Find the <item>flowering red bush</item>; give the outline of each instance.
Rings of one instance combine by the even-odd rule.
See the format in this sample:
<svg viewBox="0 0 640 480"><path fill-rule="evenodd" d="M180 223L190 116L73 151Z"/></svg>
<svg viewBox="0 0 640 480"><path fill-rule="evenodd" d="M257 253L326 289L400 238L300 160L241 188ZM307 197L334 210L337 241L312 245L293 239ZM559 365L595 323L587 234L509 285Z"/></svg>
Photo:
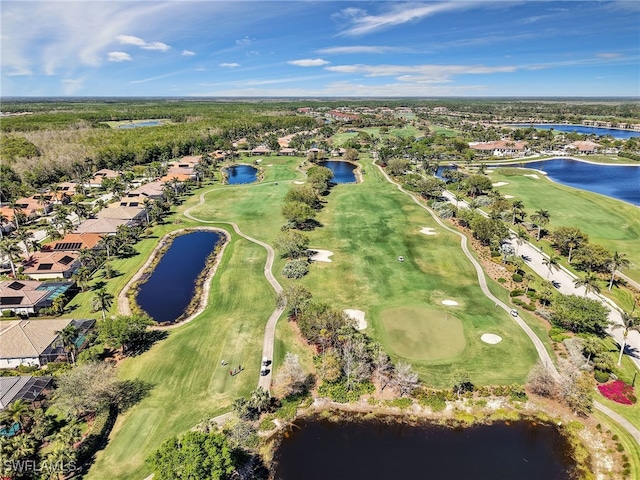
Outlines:
<svg viewBox="0 0 640 480"><path fill-rule="evenodd" d="M602 395L609 399L621 404L630 405L636 403L636 399L633 387L619 380L598 386L598 389Z"/></svg>

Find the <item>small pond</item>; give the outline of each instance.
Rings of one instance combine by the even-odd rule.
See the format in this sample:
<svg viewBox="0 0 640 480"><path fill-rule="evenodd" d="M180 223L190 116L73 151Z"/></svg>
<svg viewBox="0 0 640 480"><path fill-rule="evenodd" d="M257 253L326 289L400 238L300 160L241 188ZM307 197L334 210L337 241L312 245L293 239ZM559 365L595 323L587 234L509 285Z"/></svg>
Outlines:
<svg viewBox="0 0 640 480"><path fill-rule="evenodd" d="M513 124L510 126L525 128L533 126L537 129L546 130L553 130L561 132L575 132L584 135L589 135L593 134L600 136L610 135L617 139L628 139L634 137L640 137L640 131L607 128L565 124Z"/></svg>
<svg viewBox="0 0 640 480"><path fill-rule="evenodd" d="M324 161L319 163L319 165L330 169L333 173L332 182L337 184L350 183L355 183L356 181L355 171L357 166L349 162L341 161Z"/></svg>
<svg viewBox="0 0 640 480"><path fill-rule="evenodd" d="M568 159L552 159L544 161L527 163L526 167L544 171L553 180L565 185L601 194L640 206L640 166L606 165L590 163Z"/></svg>
<svg viewBox="0 0 640 480"><path fill-rule="evenodd" d="M258 171L255 167L248 165L234 165L226 168L226 172L228 176L228 184L244 184L256 182Z"/></svg>
<svg viewBox="0 0 640 480"><path fill-rule="evenodd" d="M130 129L143 127L160 126L161 122L158 120L151 120L149 121L145 121L133 123L119 125L118 128L123 129Z"/></svg>
<svg viewBox="0 0 640 480"><path fill-rule="evenodd" d="M164 254L146 282L141 285L136 300L139 306L155 321L173 323L182 315L193 297L195 288L195 281L205 266L206 259L211 253L223 234L211 231L197 231L192 233L177 236Z"/></svg>
<svg viewBox="0 0 640 480"><path fill-rule="evenodd" d="M472 479L569 480L576 464L570 459L568 443L554 426L524 421L458 428L431 425L417 426L384 423L379 421L351 421L338 423L320 420L300 420L281 444L276 454L276 480L320 479L345 480L433 479L464 480Z"/></svg>

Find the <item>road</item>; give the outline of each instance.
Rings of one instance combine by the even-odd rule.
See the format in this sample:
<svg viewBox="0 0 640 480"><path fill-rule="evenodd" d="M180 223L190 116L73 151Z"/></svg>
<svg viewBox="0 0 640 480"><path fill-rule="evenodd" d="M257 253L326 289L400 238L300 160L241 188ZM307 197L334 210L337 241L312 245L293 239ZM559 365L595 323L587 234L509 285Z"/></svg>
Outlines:
<svg viewBox="0 0 640 480"><path fill-rule="evenodd" d="M520 245L514 237L516 233L512 231L513 235L510 242L517 254L522 256L528 266L539 276L552 282L559 292L565 295L572 295L585 296L586 291L584 287L575 287L578 277L563 267L549 269L543 262L550 257L528 241ZM609 310L608 318L612 326L606 330L620 346L623 341L623 329L613 327L622 324L621 309L613 302L602 295L590 292L587 297L600 302ZM628 334L626 351L636 366L640 369L640 332L632 331ZM451 203L457 204L453 192L445 191L444 195ZM469 208L468 202L460 201L459 208ZM478 210L481 214L488 216L483 212Z"/></svg>

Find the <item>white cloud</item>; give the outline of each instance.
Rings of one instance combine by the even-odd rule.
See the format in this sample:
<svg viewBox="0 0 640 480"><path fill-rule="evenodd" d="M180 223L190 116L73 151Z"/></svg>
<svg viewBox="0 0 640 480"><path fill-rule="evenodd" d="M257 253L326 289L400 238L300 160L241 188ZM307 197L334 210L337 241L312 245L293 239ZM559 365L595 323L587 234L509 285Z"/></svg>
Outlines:
<svg viewBox="0 0 640 480"><path fill-rule="evenodd" d="M351 8L340 11L341 18L353 24L341 32L342 35L357 36L372 33L378 30L414 21L443 12L466 9L478 4L478 2L474 3L461 1L449 1L451 2L423 4L416 6L416 4L403 4L394 6L391 10L385 13L377 15L368 15L365 10Z"/></svg>
<svg viewBox="0 0 640 480"><path fill-rule="evenodd" d="M225 68L236 68L242 66L238 63L220 63L219 66Z"/></svg>
<svg viewBox="0 0 640 480"><path fill-rule="evenodd" d="M246 36L244 38L236 40L235 44L243 46L249 45L251 44L253 40L250 37Z"/></svg>
<svg viewBox="0 0 640 480"><path fill-rule="evenodd" d="M316 50L317 53L330 55L331 54L380 54L398 51L405 51L408 49L401 47L379 46L366 46L363 45L359 46L352 46L330 47Z"/></svg>
<svg viewBox="0 0 640 480"><path fill-rule="evenodd" d="M325 65L329 64L330 62L319 58L317 59L305 59L289 61L286 63L293 65L304 67L322 66Z"/></svg>
<svg viewBox="0 0 640 480"><path fill-rule="evenodd" d="M128 53L124 52L119 52L115 51L113 52L109 52L108 55L108 61L113 62L133 61L131 57Z"/></svg>
<svg viewBox="0 0 640 480"><path fill-rule="evenodd" d="M196 53L192 51L188 50L183 50L181 55L184 56L192 56L196 55Z"/></svg>
<svg viewBox="0 0 640 480"><path fill-rule="evenodd" d="M325 67L325 70L342 73L357 74L361 74L367 77L373 77L396 76L400 81L404 81L424 83L440 83L449 82L452 76L460 75L479 74L506 73L516 71L518 67L512 66L452 65L375 65L354 64L350 65L341 65Z"/></svg>
<svg viewBox="0 0 640 480"><path fill-rule="evenodd" d="M162 42L147 42L142 39L141 38L129 35L118 35L117 38L121 44L134 45L146 50L168 51L172 47Z"/></svg>

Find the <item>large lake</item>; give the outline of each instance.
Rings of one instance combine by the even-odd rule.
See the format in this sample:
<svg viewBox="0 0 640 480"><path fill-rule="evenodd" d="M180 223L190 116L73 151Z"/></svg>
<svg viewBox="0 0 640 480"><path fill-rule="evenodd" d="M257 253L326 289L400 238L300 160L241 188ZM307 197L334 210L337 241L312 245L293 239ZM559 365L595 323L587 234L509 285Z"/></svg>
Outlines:
<svg viewBox="0 0 640 480"><path fill-rule="evenodd" d="M153 319L158 322L175 322L184 312L194 295L196 279L205 267L206 258L210 255L221 238L221 234L209 231L198 231L176 237L155 268L146 282L141 285L136 300L139 306Z"/></svg>
<svg viewBox="0 0 640 480"><path fill-rule="evenodd" d="M553 180L565 185L602 194L640 206L640 166L604 165L584 162L568 159L552 159L550 160L526 163L526 167L544 171Z"/></svg>
<svg viewBox="0 0 640 480"><path fill-rule="evenodd" d="M319 165L330 169L333 173L333 177L330 181L337 184L348 183L356 183L356 177L354 171L356 170L357 166L349 162L341 161L324 161L319 163Z"/></svg>
<svg viewBox="0 0 640 480"><path fill-rule="evenodd" d="M249 165L232 165L234 166L227 167L226 171L228 176L228 184L244 184L256 182L258 170L254 167Z"/></svg>
<svg viewBox="0 0 640 480"><path fill-rule="evenodd" d="M640 137L640 131L607 128L578 125L560 124L513 124L510 126L523 127L524 128L533 126L537 129L546 130L552 130L563 132L574 132L585 135L595 134L599 136L610 135L617 139L628 139L634 137Z"/></svg>
<svg viewBox="0 0 640 480"><path fill-rule="evenodd" d="M496 480L501 479L534 480L569 480L575 465L569 455L569 448L566 441L554 426L524 421L458 428L449 428L441 426L411 426L399 424L388 424L378 421L352 421L339 423L319 420L297 420L288 438L284 438L276 454L276 480L361 480L423 479L452 480Z"/></svg>

